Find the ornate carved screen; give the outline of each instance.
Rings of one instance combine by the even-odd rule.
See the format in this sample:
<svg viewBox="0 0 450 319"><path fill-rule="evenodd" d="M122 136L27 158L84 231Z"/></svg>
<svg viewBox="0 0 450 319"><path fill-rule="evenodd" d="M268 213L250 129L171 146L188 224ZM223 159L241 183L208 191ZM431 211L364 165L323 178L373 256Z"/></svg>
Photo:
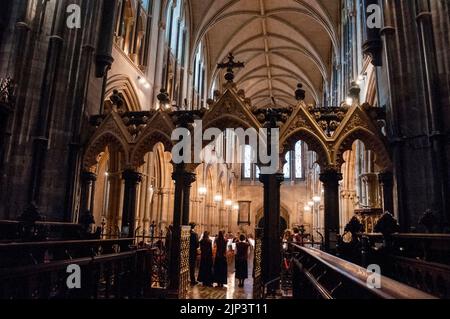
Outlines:
<svg viewBox="0 0 450 319"><path fill-rule="evenodd" d="M181 235L180 268L179 293L179 299L186 299L187 297L189 281L189 258L190 234L191 226L183 226L181 231Z"/></svg>
<svg viewBox="0 0 450 319"><path fill-rule="evenodd" d="M262 299L263 297L264 286L263 282L261 265L262 259L262 249L263 229L259 228L255 228L255 240L254 261L254 265L253 275L254 279L253 296L254 299Z"/></svg>

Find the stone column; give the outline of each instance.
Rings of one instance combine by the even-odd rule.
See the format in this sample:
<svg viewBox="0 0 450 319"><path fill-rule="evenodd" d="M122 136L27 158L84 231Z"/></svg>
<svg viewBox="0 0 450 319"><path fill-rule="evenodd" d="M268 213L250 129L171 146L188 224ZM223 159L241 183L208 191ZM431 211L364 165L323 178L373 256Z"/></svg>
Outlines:
<svg viewBox="0 0 450 319"><path fill-rule="evenodd" d="M66 1L57 1L55 9L55 17L53 21L53 31L49 38L47 54L39 100L37 125L33 139L33 150L31 168L31 177L29 185L28 199L29 203L39 204L44 170L47 159L52 117L54 112L54 108L55 92L57 84L58 76L57 76L60 63L61 53L63 49L63 45L64 41L63 37L65 24L65 19Z"/></svg>
<svg viewBox="0 0 450 319"><path fill-rule="evenodd" d="M228 208L222 207L219 209L219 231L223 230L225 226L225 218L227 215Z"/></svg>
<svg viewBox="0 0 450 319"><path fill-rule="evenodd" d="M124 197L123 205L122 224L122 236L125 236L129 238L133 238L135 229L135 219L137 199L137 192L139 183L142 181L142 175L134 170L124 170L122 177L125 182Z"/></svg>
<svg viewBox="0 0 450 319"><path fill-rule="evenodd" d="M333 169L329 169L320 174L320 180L323 184L324 188L324 209L325 239L325 250L333 252L336 248L337 240L337 236L339 233L339 181L342 180L342 174L337 170Z"/></svg>
<svg viewBox="0 0 450 319"><path fill-rule="evenodd" d="M115 21L117 5L117 0L103 0L103 6L99 34L97 46L96 63L96 77L101 78L107 76L107 72L111 66L114 60L112 56L112 51L114 35Z"/></svg>
<svg viewBox="0 0 450 319"><path fill-rule="evenodd" d="M394 206L393 201L393 174L390 172L384 172L378 174L378 178L381 190L382 205L383 211L384 212L389 211L392 215L393 213Z"/></svg>
<svg viewBox="0 0 450 319"><path fill-rule="evenodd" d="M429 120L429 135L433 154L431 158L433 166L432 168L434 187L434 196L432 205L442 217L442 221L449 222L450 220L448 211L450 202L448 194L448 175L444 172L449 172L449 167L446 159L445 148L446 139L443 109L440 102L442 94L448 96L448 92L440 92L439 73L433 26L433 19L429 0L416 0L416 20L418 25L421 53L423 68L425 104L427 105L427 109Z"/></svg>
<svg viewBox="0 0 450 319"><path fill-rule="evenodd" d="M263 174L260 175L260 182L263 183L264 189L264 235L262 249L262 268L263 280L265 284L280 276L281 270L281 245L280 222L280 188L281 184L284 180L284 175L280 173L267 175ZM275 282L268 287L269 291L273 292L279 289L279 282Z"/></svg>
<svg viewBox="0 0 450 319"><path fill-rule="evenodd" d="M172 177L175 183L175 191L173 219L173 230L172 239L171 256L169 266L170 289L178 291L179 285L180 263L181 241L181 227L184 225L188 225L189 221L190 197L191 184L195 181L196 178L194 173L187 171L186 167L182 163L174 166L175 168Z"/></svg>
<svg viewBox="0 0 450 319"><path fill-rule="evenodd" d="M158 204L161 228L163 229L169 225L170 224L169 217L169 192L171 192L167 189L160 189L158 198L159 200Z"/></svg>
<svg viewBox="0 0 450 319"><path fill-rule="evenodd" d="M95 189L95 183L97 179L97 175L95 173L84 171L81 175L81 193L80 210L79 215L84 215L88 210L93 215L93 209Z"/></svg>

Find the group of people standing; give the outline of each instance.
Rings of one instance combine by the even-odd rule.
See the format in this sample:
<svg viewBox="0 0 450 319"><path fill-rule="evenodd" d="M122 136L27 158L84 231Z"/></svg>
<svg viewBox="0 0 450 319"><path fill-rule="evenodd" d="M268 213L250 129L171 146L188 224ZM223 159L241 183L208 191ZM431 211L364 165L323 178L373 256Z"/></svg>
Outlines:
<svg viewBox="0 0 450 319"><path fill-rule="evenodd" d="M205 231L201 239L195 231L195 224L191 222L190 247L190 276L191 284L195 285L201 282L204 286L208 286L212 287L215 282L220 288L228 283L228 264L227 257L228 241L225 237L224 232L220 232L213 242L208 231ZM250 245L247 240L246 236L240 235L235 242L235 259L236 277L239 281L238 287L244 287L244 280L248 278L248 258ZM195 276L198 252L200 248L200 265L197 280Z"/></svg>

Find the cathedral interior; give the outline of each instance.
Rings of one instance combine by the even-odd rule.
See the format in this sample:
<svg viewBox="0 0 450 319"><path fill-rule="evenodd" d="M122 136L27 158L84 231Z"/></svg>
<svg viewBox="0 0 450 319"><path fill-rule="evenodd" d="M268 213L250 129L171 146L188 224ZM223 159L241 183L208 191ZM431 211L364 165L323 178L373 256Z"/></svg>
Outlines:
<svg viewBox="0 0 450 319"><path fill-rule="evenodd" d="M0 21L0 299L320 299L450 299L450 1L444 0L1 0ZM196 279L218 267L207 264L206 231L212 239L210 260L220 258L219 233L225 237L225 285L197 284ZM237 245L248 247L244 285L238 284L240 259ZM70 288L67 269L75 264L81 275Z"/></svg>

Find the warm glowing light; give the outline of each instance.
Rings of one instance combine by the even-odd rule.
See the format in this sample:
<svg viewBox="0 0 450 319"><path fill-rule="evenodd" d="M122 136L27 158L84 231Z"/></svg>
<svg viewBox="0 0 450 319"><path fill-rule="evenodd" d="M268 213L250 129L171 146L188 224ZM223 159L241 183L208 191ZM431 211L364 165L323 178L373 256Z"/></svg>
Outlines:
<svg viewBox="0 0 450 319"><path fill-rule="evenodd" d="M358 78L359 81L363 81L364 80L364 76L362 75L361 74Z"/></svg>
<svg viewBox="0 0 450 319"><path fill-rule="evenodd" d="M311 211L311 207L310 206L306 206L305 205L304 210L307 212Z"/></svg>
<svg viewBox="0 0 450 319"><path fill-rule="evenodd" d="M149 89L150 88L150 84L146 82L144 85L144 88Z"/></svg>
<svg viewBox="0 0 450 319"><path fill-rule="evenodd" d="M234 203L230 200L226 200L225 202L225 206L232 206L233 204Z"/></svg>
<svg viewBox="0 0 450 319"><path fill-rule="evenodd" d="M310 206L314 206L314 202L313 201L309 201L308 204Z"/></svg>
<svg viewBox="0 0 450 319"><path fill-rule="evenodd" d="M106 171L104 175L107 177L109 176L109 173L107 172Z"/></svg>
<svg viewBox="0 0 450 319"><path fill-rule="evenodd" d="M214 201L217 202L221 202L222 200L222 195L218 194L214 196Z"/></svg>
<svg viewBox="0 0 450 319"><path fill-rule="evenodd" d="M240 205L236 204L234 205L233 206L234 211L235 210L239 210L239 206Z"/></svg>
<svg viewBox="0 0 450 319"><path fill-rule="evenodd" d="M204 195L207 194L207 188L205 187L199 187L198 191L200 195Z"/></svg>
<svg viewBox="0 0 450 319"><path fill-rule="evenodd" d="M353 99L350 97L349 96L346 100L346 104L349 106L353 105Z"/></svg>
<svg viewBox="0 0 450 319"><path fill-rule="evenodd" d="M146 81L144 78L140 77L138 77L138 82L143 85L144 83L145 85Z"/></svg>
<svg viewBox="0 0 450 319"><path fill-rule="evenodd" d="M321 201L321 197L319 196L314 196L313 199L314 202L319 203Z"/></svg>

